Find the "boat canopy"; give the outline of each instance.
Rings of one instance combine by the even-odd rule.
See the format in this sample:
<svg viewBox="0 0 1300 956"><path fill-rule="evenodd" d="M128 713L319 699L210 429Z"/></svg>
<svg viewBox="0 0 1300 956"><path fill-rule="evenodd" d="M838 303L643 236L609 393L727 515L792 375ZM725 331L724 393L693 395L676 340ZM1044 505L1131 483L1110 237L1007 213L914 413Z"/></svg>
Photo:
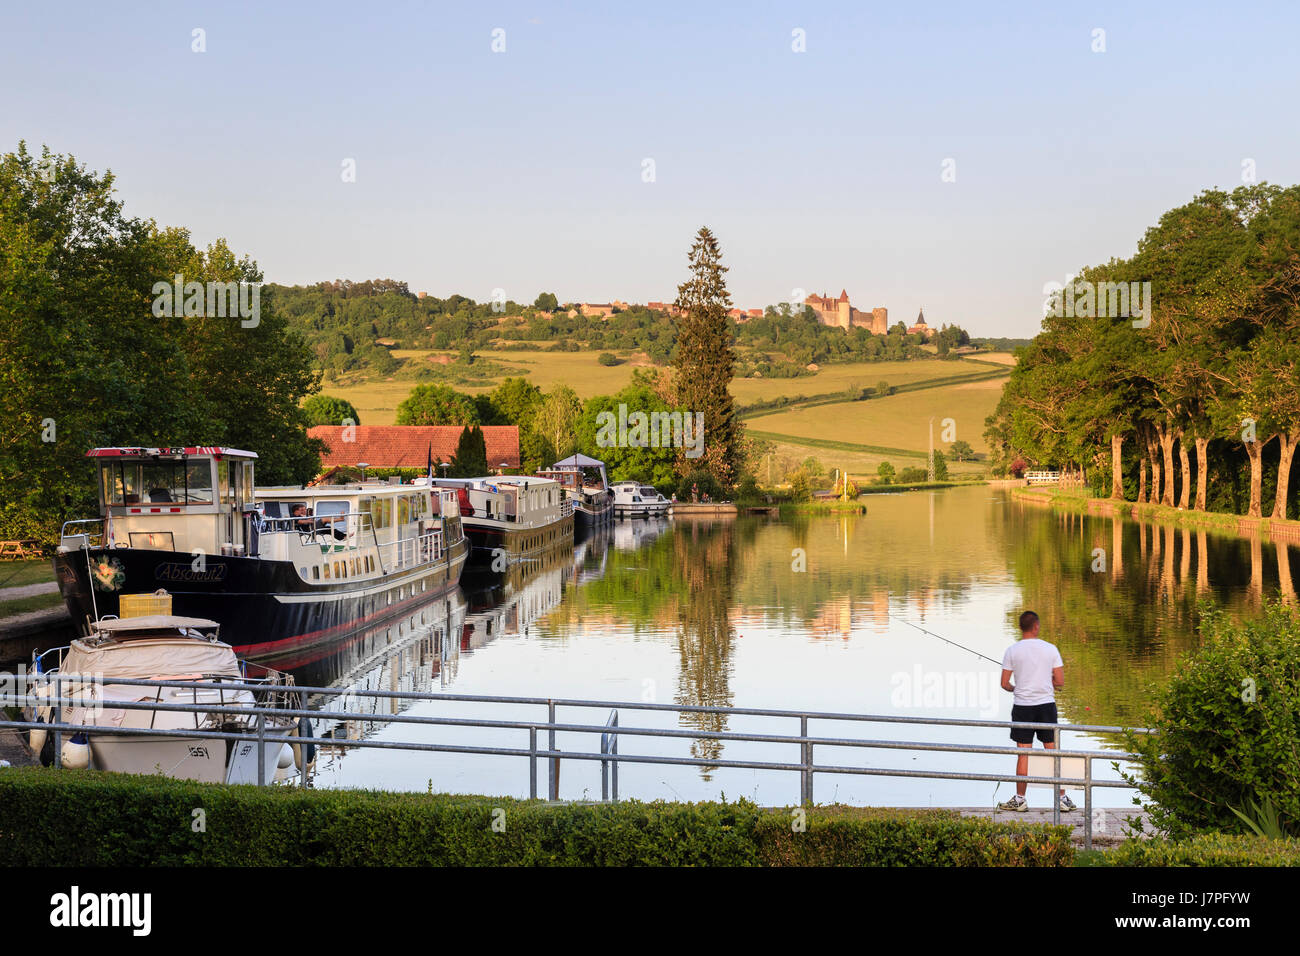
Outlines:
<svg viewBox="0 0 1300 956"><path fill-rule="evenodd" d="M126 618L112 618L98 621L92 625L95 630L111 633L134 631L144 631L198 629L211 629L219 627L219 623L208 619L171 615L146 615Z"/></svg>
<svg viewBox="0 0 1300 956"><path fill-rule="evenodd" d="M60 673L67 674L101 675L110 684L114 678L143 679L187 678L203 675L241 677L239 663L232 647L228 644L193 638L165 637L120 643L93 644L84 640L74 640L60 665Z"/></svg>
<svg viewBox="0 0 1300 956"><path fill-rule="evenodd" d="M604 462L579 453L576 453L556 463L551 468L558 469L568 469L575 468L579 469L590 468L598 469L601 476L602 486L608 486L608 482Z"/></svg>

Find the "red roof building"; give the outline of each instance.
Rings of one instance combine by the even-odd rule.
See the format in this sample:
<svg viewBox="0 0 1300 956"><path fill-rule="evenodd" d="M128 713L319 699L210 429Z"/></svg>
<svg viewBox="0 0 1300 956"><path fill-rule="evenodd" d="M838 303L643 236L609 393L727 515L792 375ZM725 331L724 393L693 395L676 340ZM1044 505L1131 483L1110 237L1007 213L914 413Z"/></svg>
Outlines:
<svg viewBox="0 0 1300 956"><path fill-rule="evenodd" d="M308 430L309 437L322 439L327 446L321 460L324 468L342 465L354 466L363 462L374 468L425 468L431 448L434 465L449 462L454 454L464 426L362 426L314 426ZM509 468L520 467L520 454L518 426L482 426L489 466L495 470L504 461Z"/></svg>

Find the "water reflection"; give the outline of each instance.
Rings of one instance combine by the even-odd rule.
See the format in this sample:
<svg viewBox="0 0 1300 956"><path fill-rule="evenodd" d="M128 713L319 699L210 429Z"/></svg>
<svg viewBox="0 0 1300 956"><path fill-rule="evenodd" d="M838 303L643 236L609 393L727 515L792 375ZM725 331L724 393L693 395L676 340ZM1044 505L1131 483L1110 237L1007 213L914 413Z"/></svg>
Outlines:
<svg viewBox="0 0 1300 956"><path fill-rule="evenodd" d="M1066 722L1119 725L1143 722L1151 683L1162 680L1181 653L1194 645L1197 601L1210 596L1236 614L1249 614L1274 595L1295 601L1295 548L1280 540L1232 537L1210 530L1055 511L1018 502L985 487L871 498L867 514L679 522L620 522L499 580L467 581L459 603L425 611L422 632L413 620L393 632L364 634L303 670L338 686L450 690L468 694L671 702L689 706L734 706L1008 720L1011 699L997 688L998 660L1015 635L1015 617L1028 606L1042 615L1044 634L1060 645L1068 673L1060 709ZM332 778L334 785L378 786L524 794L528 777L519 761L367 751L349 754ZM797 798L797 780L760 771L628 765L622 769L625 794L697 799L742 793L773 804ZM814 799L883 804L986 804L993 785L880 778L819 778ZM819 760L901 768L990 769L979 758L825 748ZM633 750L704 759L772 759L775 751L696 737L687 742L642 738ZM638 724L704 730L794 730L727 715L663 713L637 716ZM871 731L882 739L1005 743L1005 735L884 725ZM396 739L469 742L459 729L397 726L375 731ZM591 795L597 767L566 765L560 793L567 799ZM965 696L899 693L935 679L972 691ZM560 748L593 749L591 737L561 735ZM432 702L414 707L415 714L452 713ZM1125 804L1127 794L1098 794L1101 803ZM483 716L520 720L528 714L483 711ZM953 641L946 643L907 626L910 621ZM525 741L502 734L492 745L521 746ZM1112 745L1075 734L1066 743Z"/></svg>

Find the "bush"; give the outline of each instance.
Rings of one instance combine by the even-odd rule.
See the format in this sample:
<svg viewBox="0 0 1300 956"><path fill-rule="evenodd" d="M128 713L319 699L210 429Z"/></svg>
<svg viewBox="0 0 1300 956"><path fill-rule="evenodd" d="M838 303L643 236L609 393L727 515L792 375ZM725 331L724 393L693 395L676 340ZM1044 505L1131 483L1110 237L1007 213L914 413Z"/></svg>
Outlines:
<svg viewBox="0 0 1300 956"><path fill-rule="evenodd" d="M686 475L681 479L677 487L676 493L679 502L691 502L692 486L696 488L701 501L706 494L715 502L723 500L725 491L708 471L697 471Z"/></svg>
<svg viewBox="0 0 1300 956"><path fill-rule="evenodd" d="M794 502L805 502L811 499L811 488L808 475L801 469L796 469L789 475L790 493L790 500Z"/></svg>
<svg viewBox="0 0 1300 956"><path fill-rule="evenodd" d="M158 777L35 768L0 770L0 866L364 866L497 865L667 866L842 865L1069 865L1073 856L1067 827L1005 824L961 817L954 811L822 807L806 811L807 832L793 832L794 811L760 809L752 803L686 803L550 804L505 798L202 784ZM195 832L196 808L206 813L202 832Z"/></svg>
<svg viewBox="0 0 1300 956"><path fill-rule="evenodd" d="M941 451L934 450L934 476L936 481L944 481L950 478L946 459Z"/></svg>
<svg viewBox="0 0 1300 956"><path fill-rule="evenodd" d="M611 367L620 364L620 360L614 355L608 352L602 352L598 357L598 363L603 366Z"/></svg>
<svg viewBox="0 0 1300 956"><path fill-rule="evenodd" d="M1155 867L1184 866L1210 867L1277 866L1300 866L1300 840L1271 840L1259 837L1206 832L1182 841L1133 839L1102 855L1101 860L1108 865Z"/></svg>
<svg viewBox="0 0 1300 956"><path fill-rule="evenodd" d="M750 474L746 474L742 478L737 487L735 498L739 502L754 502L759 501L762 497L762 493L754 475Z"/></svg>
<svg viewBox="0 0 1300 956"><path fill-rule="evenodd" d="M1068 826L1001 823L979 818L964 818L954 811L937 809L905 810L835 806L808 812L806 833L793 832L790 810L768 813L760 822L759 852L763 865L773 866L1072 866L1074 854Z"/></svg>
<svg viewBox="0 0 1300 956"><path fill-rule="evenodd" d="M1245 833L1249 827L1231 808L1245 809L1252 804L1274 807L1280 824L1294 835L1300 825L1300 617L1280 603L1266 607L1261 616L1240 623L1221 610L1202 605L1199 629L1203 645L1183 658L1172 676L1156 694L1147 725L1160 731L1153 735L1128 735L1128 746L1141 757L1139 788L1155 803L1150 812L1156 827L1176 837L1200 830Z"/></svg>

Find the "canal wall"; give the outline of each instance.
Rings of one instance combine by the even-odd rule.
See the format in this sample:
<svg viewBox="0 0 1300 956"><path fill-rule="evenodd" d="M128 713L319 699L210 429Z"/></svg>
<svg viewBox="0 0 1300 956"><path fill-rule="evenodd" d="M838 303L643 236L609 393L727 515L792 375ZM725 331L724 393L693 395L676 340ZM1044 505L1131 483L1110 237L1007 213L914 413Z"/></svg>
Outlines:
<svg viewBox="0 0 1300 956"><path fill-rule="evenodd" d="M1187 510L1158 504L1138 503L1106 498L1092 498L1040 488L1011 488L1012 498L1029 504L1099 516L1161 521L1179 525L1204 528L1247 537L1262 535L1289 543L1300 544L1300 521L1263 518Z"/></svg>
<svg viewBox="0 0 1300 956"><path fill-rule="evenodd" d="M701 516L706 516L710 517L724 515L735 516L738 512L738 506L732 503L680 503L672 504L670 511L674 518Z"/></svg>
<svg viewBox="0 0 1300 956"><path fill-rule="evenodd" d="M0 669L17 663L30 661L32 651L68 643L77 635L72 619L65 606L54 607L15 615L0 620Z"/></svg>

